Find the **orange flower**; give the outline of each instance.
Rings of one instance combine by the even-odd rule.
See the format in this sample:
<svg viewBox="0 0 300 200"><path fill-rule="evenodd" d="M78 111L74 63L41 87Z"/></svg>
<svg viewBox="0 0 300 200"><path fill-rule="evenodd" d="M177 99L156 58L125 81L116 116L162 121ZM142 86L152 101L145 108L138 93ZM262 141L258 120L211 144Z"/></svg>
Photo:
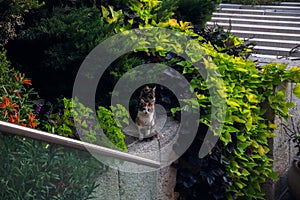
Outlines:
<svg viewBox="0 0 300 200"><path fill-rule="evenodd" d="M15 93L20 99L21 96L19 92L15 92Z"/></svg>
<svg viewBox="0 0 300 200"><path fill-rule="evenodd" d="M1 104L0 102L0 108L5 108L9 106L10 106L11 102L10 104L10 98L6 97L3 97L2 102Z"/></svg>
<svg viewBox="0 0 300 200"><path fill-rule="evenodd" d="M23 80L23 84L26 84L31 86L32 85L31 80L25 79L27 80Z"/></svg>
<svg viewBox="0 0 300 200"><path fill-rule="evenodd" d="M20 120L20 113L16 113L13 115L14 114L10 114L9 121L9 122L18 124L23 123L24 120Z"/></svg>
<svg viewBox="0 0 300 200"><path fill-rule="evenodd" d="M9 121L9 122L14 123L16 122L16 120L14 116L15 115L10 114Z"/></svg>
<svg viewBox="0 0 300 200"><path fill-rule="evenodd" d="M30 113L28 117L29 125L29 127L34 128L36 128L37 124L36 117L33 113Z"/></svg>
<svg viewBox="0 0 300 200"><path fill-rule="evenodd" d="M23 76L22 73L19 73L19 76L16 75L14 76L17 81L18 81L22 80Z"/></svg>
<svg viewBox="0 0 300 200"><path fill-rule="evenodd" d="M0 108L7 108L9 107L13 109L11 111L16 112L18 111L14 108L18 108L19 106L15 103L12 104L10 101L10 98L6 97L3 97L2 103L0 103Z"/></svg>

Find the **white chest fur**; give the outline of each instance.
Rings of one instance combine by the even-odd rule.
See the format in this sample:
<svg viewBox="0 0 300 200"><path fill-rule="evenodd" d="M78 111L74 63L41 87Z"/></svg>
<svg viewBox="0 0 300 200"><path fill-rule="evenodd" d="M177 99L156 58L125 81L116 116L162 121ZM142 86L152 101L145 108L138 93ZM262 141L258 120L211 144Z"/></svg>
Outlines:
<svg viewBox="0 0 300 200"><path fill-rule="evenodd" d="M152 112L150 112L146 114L144 112L140 111L138 113L138 117L137 115L139 123L138 125L142 127L145 126L153 126L154 124L154 111Z"/></svg>

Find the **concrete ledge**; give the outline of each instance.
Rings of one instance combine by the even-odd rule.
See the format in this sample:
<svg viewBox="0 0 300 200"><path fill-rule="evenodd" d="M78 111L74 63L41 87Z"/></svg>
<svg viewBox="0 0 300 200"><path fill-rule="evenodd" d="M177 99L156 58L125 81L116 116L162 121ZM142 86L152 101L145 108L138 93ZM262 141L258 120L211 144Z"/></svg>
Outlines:
<svg viewBox="0 0 300 200"><path fill-rule="evenodd" d="M252 60L266 59L275 60L279 60L287 62L288 60L288 62L292 61L293 62L297 62L298 60L299 64L298 64L300 67L300 57L286 57L273 55L259 54L254 53L250 55Z"/></svg>
<svg viewBox="0 0 300 200"><path fill-rule="evenodd" d="M296 52L292 54L288 53L292 50L289 48L281 48L277 47L261 46L255 46L254 49L256 52L256 53L272 55L283 56L287 56L300 57L300 52Z"/></svg>

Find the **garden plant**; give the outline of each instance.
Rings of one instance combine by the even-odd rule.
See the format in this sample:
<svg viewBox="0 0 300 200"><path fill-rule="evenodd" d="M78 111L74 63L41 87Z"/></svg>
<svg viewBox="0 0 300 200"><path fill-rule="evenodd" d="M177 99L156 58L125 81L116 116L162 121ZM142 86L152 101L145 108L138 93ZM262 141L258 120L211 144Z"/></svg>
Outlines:
<svg viewBox="0 0 300 200"><path fill-rule="evenodd" d="M114 7L104 2L102 4L82 5L75 0L75 6L57 8L48 5L51 14L39 21L37 26L31 27L23 31L18 40L37 41L41 38L50 37L51 44L41 44L42 54L48 56L46 63L39 59L33 68L39 72L34 74L32 69L24 69L33 75L33 80L43 72L49 70L53 76L57 72L62 73L59 85L63 85L64 77L70 77L70 82L65 91L69 90L80 63L89 51L98 43L115 34L125 34L130 30L137 28L158 30L167 29L179 32L197 44L194 48L185 46L174 36L167 35L165 31L158 31L150 37L141 39L141 43L153 42L157 48L149 48L139 49L120 58L114 63L100 84L107 84L114 85L118 78L137 64L150 63L161 63L170 66L178 71L188 80L200 106L199 130L193 144L174 166L178 169L176 190L183 199L198 199L202 198L213 199L264 199L264 194L260 186L269 178L276 179L278 175L273 171L272 160L268 155L269 149L268 140L276 136L274 132L276 126L272 120L266 117L267 112L271 111L284 119L288 118L289 114L288 110L295 105L286 101L285 91L275 89L281 84L287 82L300 83L300 69L296 67L287 70L285 65L277 63L271 63L260 67L253 61L246 58L252 50L245 43L228 32L219 32L213 38L209 31L202 29L198 18L193 20L182 10L183 17L175 14L177 5L181 9L187 9L182 5L184 1L174 6L174 10L166 10L166 4L156 0L131 0ZM32 83L21 74L16 73L12 76L1 76L1 80L5 85L11 80L15 81L12 88L1 90L2 100L0 111L7 114L3 120L30 126L76 139L80 136L85 135L90 143L94 141L98 131L90 131L84 120L80 121L83 132L75 132L73 116L80 110L79 114L89 115L92 111L85 105L79 103L79 108L75 109L70 105L79 100L69 98L70 95L60 99L57 106L37 101L36 106L38 112L33 110L33 104L31 99L36 97L27 94L23 97L20 91L33 92L26 87ZM121 131L120 121L112 119L115 113L126 113L122 107L112 108L107 102L111 95L109 91L100 91L96 96L100 102L97 108L99 124L106 135L103 140L107 139L121 150L126 151L124 136ZM223 124L222 130L214 132L220 137L218 143L206 157L200 159L198 154L207 130L215 120ZM209 92L212 85L217 88L216 92L225 100L227 108L220 113L214 113L212 108L220 106ZM201 76L191 62L185 60L183 55L188 55L194 63L201 62L209 75L205 78ZM180 111L189 112L193 110L188 106L194 103L186 99L178 99L186 102L187 106L183 108L172 108L173 113ZM17 122L14 114L21 102L26 105ZM16 59L11 51L10 55L16 65L20 67L30 62ZM1 65L9 66L8 61L3 57ZM119 115L121 121L127 123L126 116ZM169 46L163 49L160 44L162 40ZM87 187L89 192L96 185L92 183ZM9 49L14 49L15 42L8 44ZM42 145L44 150L48 150L46 145ZM19 102L22 97L26 100ZM214 75L220 79L213 79ZM66 0L66 5L71 2ZM69 183L66 188L71 188ZM210 6L216 5L217 1ZM118 109L124 112L117 112ZM225 119L221 118L225 114ZM222 83L217 81L221 79Z"/></svg>

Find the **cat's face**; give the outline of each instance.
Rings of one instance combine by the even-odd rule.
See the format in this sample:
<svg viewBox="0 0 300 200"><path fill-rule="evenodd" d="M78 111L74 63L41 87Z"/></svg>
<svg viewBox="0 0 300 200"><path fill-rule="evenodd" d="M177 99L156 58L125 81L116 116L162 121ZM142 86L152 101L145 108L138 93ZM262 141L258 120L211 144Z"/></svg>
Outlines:
<svg viewBox="0 0 300 200"><path fill-rule="evenodd" d="M149 102L154 101L155 103L155 93L156 87L152 88L151 88L147 86L141 91L140 95L140 99L144 99L147 102Z"/></svg>
<svg viewBox="0 0 300 200"><path fill-rule="evenodd" d="M146 86L141 92L140 94L138 108L139 113L141 113L145 115L149 115L147 114L153 113L154 109L155 99L155 89L157 88L151 88L147 86Z"/></svg>
<svg viewBox="0 0 300 200"><path fill-rule="evenodd" d="M154 104L155 104L154 100L150 101L145 101L144 99L140 99L140 101L138 107L139 112L144 114L145 115L149 115L147 114L153 113L154 109Z"/></svg>

